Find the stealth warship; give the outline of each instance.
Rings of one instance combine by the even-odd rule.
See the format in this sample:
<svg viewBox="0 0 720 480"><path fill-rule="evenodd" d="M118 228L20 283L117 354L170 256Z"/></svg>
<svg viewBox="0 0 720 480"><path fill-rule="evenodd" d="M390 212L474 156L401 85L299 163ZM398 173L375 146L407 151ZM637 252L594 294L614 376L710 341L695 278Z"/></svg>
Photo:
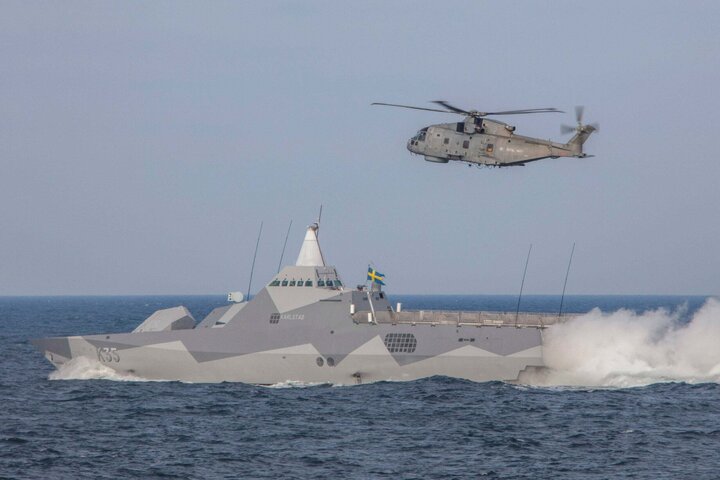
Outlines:
<svg viewBox="0 0 720 480"><path fill-rule="evenodd" d="M99 362L120 373L142 378L196 382L243 382L255 384L274 384L286 382L352 384L386 380L402 381L437 375L461 378L474 381L515 380L524 369L543 366L542 330L559 318L550 314L449 311L405 311L400 304L392 305L378 282L348 289L333 266L326 265L318 241L318 223L308 227L295 265L285 267L248 302L236 294L229 295L228 304L214 310L198 323L183 306L156 311L131 332L38 339L32 341L57 368L82 357Z"/></svg>

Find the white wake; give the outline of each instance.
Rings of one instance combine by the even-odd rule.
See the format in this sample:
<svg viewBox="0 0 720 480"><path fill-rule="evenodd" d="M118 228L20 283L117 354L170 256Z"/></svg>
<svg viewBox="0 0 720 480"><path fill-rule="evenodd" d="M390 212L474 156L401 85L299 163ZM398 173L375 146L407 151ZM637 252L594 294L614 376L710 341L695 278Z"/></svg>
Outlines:
<svg viewBox="0 0 720 480"><path fill-rule="evenodd" d="M673 312L663 309L649 311L639 314L623 309L608 314L596 309L562 324L552 326L544 331L544 354L546 369L524 372L520 377L520 384L546 386L630 387L662 382L720 383L720 300L710 297L688 322L681 322L684 308Z"/></svg>
<svg viewBox="0 0 720 480"><path fill-rule="evenodd" d="M130 374L120 373L110 368L96 360L85 357L78 357L66 363L50 374L48 378L51 380L88 380L97 379L119 381L150 381Z"/></svg>

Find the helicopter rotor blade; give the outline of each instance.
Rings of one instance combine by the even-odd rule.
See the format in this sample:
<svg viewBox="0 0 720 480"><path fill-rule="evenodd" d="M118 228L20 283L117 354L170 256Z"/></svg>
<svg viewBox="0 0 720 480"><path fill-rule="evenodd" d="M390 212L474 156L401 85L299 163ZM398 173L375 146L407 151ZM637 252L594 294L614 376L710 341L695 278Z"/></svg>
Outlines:
<svg viewBox="0 0 720 480"><path fill-rule="evenodd" d="M577 128L572 126L566 125L562 124L564 125L561 125L561 134L566 134L570 133L575 132Z"/></svg>
<svg viewBox="0 0 720 480"><path fill-rule="evenodd" d="M456 107L451 105L445 101L441 100L438 100L431 102L440 105L446 108L446 109L455 113L466 115L470 115L478 112L470 112Z"/></svg>
<svg viewBox="0 0 720 480"><path fill-rule="evenodd" d="M483 117L491 115L510 115L523 114L546 113L564 113L564 112L555 108L542 108L530 109L512 110L492 112L481 112L474 110L468 111L454 106L443 100L437 100L432 102L445 108L446 110L406 105L377 102L370 103L371 105L375 105L396 107L443 113L453 113L475 117Z"/></svg>
<svg viewBox="0 0 720 480"><path fill-rule="evenodd" d="M580 105L579 105L575 107L575 114L577 122L580 126L582 124L582 120L584 112L584 106Z"/></svg>
<svg viewBox="0 0 720 480"><path fill-rule="evenodd" d="M488 115L507 115L522 114L545 113L566 113L562 111L555 108L538 108L536 109L510 110L510 111L487 112L483 112L483 116Z"/></svg>
<svg viewBox="0 0 720 480"><path fill-rule="evenodd" d="M442 106L456 113L478 117L483 117L491 115L507 115L520 114L543 113L565 113L555 108L546 108L526 109L490 112L482 112L474 110L469 111L461 109L452 105L445 101L438 100L432 102Z"/></svg>
<svg viewBox="0 0 720 480"><path fill-rule="evenodd" d="M458 113L456 112L444 110L420 107L405 105L375 102L370 104L373 105L387 106L405 108L412 109L428 111L444 113Z"/></svg>
<svg viewBox="0 0 720 480"><path fill-rule="evenodd" d="M561 133L564 134L576 132L576 133L589 132L599 132L599 124L596 122L589 124L585 125L583 124L579 124L575 127L563 124L561 127Z"/></svg>

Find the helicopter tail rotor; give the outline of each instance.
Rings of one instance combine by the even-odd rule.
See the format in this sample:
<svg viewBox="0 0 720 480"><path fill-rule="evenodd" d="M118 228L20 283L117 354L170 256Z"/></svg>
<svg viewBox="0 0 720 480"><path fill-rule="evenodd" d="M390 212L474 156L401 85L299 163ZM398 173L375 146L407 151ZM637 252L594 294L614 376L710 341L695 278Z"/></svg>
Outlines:
<svg viewBox="0 0 720 480"><path fill-rule="evenodd" d="M581 158L588 157L583 151L583 145L592 133L599 130L599 126L597 123L587 124L582 123L584 108L583 106L575 106L575 114L577 123L575 127L565 125L561 125L561 132L565 134L574 132L575 134L569 141L567 144L575 156Z"/></svg>
<svg viewBox="0 0 720 480"><path fill-rule="evenodd" d="M584 113L584 106L575 106L575 114L577 123L576 126L561 125L561 133L566 134L570 133L583 134L583 133L588 135L594 132L599 131L599 123L583 124L582 121Z"/></svg>

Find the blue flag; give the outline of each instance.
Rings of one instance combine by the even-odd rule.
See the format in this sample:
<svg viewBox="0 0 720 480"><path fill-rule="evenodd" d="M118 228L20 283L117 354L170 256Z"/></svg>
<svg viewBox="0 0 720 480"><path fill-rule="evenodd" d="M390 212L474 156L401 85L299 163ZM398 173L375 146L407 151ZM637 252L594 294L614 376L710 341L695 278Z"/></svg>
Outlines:
<svg viewBox="0 0 720 480"><path fill-rule="evenodd" d="M367 278L367 280L371 280L371 281L380 285L385 285L385 283L383 282L385 275L376 271L373 267L368 267Z"/></svg>

